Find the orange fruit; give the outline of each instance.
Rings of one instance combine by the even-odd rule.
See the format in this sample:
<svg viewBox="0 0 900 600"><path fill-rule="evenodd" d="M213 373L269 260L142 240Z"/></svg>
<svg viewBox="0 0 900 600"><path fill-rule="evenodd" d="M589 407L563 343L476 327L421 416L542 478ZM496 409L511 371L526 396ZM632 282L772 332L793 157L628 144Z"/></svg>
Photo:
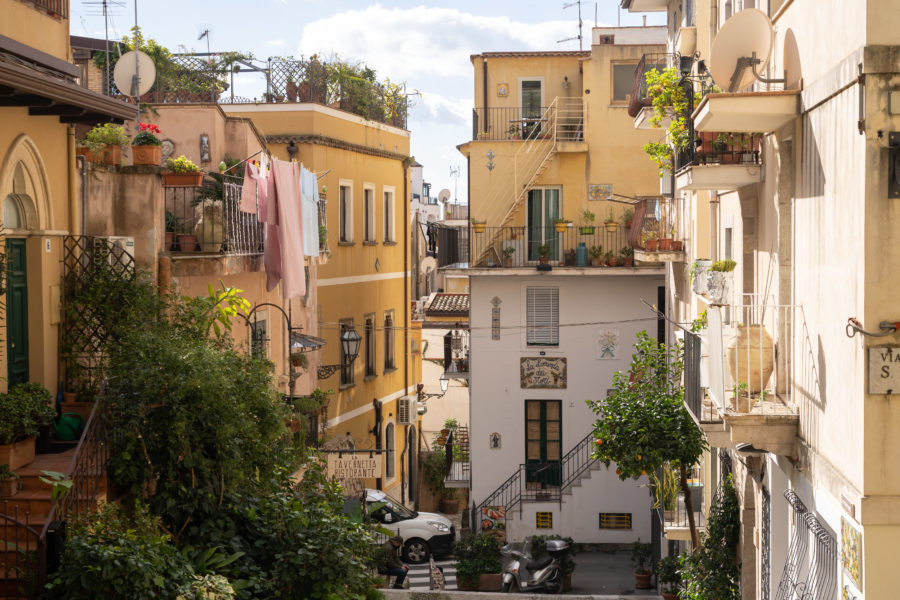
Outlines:
<svg viewBox="0 0 900 600"><path fill-rule="evenodd" d="M601 445L603 444L603 440L598 438L598 439L595 440L595 442L597 445Z"/></svg>
<svg viewBox="0 0 900 600"><path fill-rule="evenodd" d="M646 470L642 470L641 473L642 475L646 475Z"/></svg>
<svg viewBox="0 0 900 600"><path fill-rule="evenodd" d="M637 460L640 461L641 461L642 457L642 455L638 454L637 456Z"/></svg>
<svg viewBox="0 0 900 600"><path fill-rule="evenodd" d="M621 470L620 468L617 468L616 473L618 475L620 475L622 471Z"/></svg>

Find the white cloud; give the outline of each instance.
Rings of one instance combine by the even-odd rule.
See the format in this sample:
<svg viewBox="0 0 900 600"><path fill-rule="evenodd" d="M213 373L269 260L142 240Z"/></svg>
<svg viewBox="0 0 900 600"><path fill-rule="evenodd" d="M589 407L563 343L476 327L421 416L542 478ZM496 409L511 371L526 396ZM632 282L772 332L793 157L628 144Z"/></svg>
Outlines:
<svg viewBox="0 0 900 600"><path fill-rule="evenodd" d="M381 75L396 80L410 80L424 76L471 76L472 71L469 56L479 52L497 50L546 50L559 48L557 40L572 36L573 21L552 21L535 24L514 21L507 17L478 16L455 9L420 6L412 8L386 8L377 4L364 9L347 11L308 23L304 28L298 47L299 53L304 55L336 53L347 59L363 60Z"/></svg>
<svg viewBox="0 0 900 600"><path fill-rule="evenodd" d="M470 99L452 98L436 93L422 91L420 99L414 97L413 115L424 120L459 125L466 125L471 120L472 103Z"/></svg>
<svg viewBox="0 0 900 600"><path fill-rule="evenodd" d="M268 40L266 43L267 45L279 48L287 46L285 40L281 39L274 39L272 40Z"/></svg>

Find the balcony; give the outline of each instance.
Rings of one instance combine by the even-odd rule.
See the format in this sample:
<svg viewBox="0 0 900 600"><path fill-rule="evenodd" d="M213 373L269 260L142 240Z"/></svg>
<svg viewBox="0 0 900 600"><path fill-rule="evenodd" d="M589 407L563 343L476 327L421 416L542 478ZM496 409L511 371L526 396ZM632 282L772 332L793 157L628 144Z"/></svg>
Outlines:
<svg viewBox="0 0 900 600"><path fill-rule="evenodd" d="M444 368L444 377L451 379L469 380L469 332L466 330L455 330L444 335L444 356L443 360Z"/></svg>
<svg viewBox="0 0 900 600"><path fill-rule="evenodd" d="M635 119L635 129L651 129L649 118L652 113L652 102L647 93L646 72L653 70L661 71L674 64L676 55L669 53L649 53L643 55L635 68L632 89L629 99L628 114ZM664 128L668 123L660 125Z"/></svg>
<svg viewBox="0 0 900 600"><path fill-rule="evenodd" d="M690 541L691 537L690 528L689 513L685 504L685 495L678 482L676 473L672 473L666 478L663 474L664 467L657 471L657 481L663 481L660 497L653 508L665 536L669 541ZM691 490L692 510L694 522L699 532L705 529L703 494L704 486L699 477L699 469L695 469L694 476L687 481Z"/></svg>
<svg viewBox="0 0 900 600"><path fill-rule="evenodd" d="M69 6L69 0L30 0L30 4L35 8L44 12L51 16L63 18L68 18Z"/></svg>
<svg viewBox="0 0 900 600"><path fill-rule="evenodd" d="M695 148L690 148L678 154L676 162L676 188L687 190L711 190L728 191L761 182L763 175L760 146L762 138L760 134L735 132L699 132L697 136Z"/></svg>
<svg viewBox="0 0 900 600"><path fill-rule="evenodd" d="M780 90L776 91L733 93L719 93L709 94L704 97L693 113L694 127L696 131L728 131L749 133L753 132L772 133L799 115L800 105L800 90Z"/></svg>
<svg viewBox="0 0 900 600"><path fill-rule="evenodd" d="M472 139L482 141L513 141L553 139L560 144L559 151L586 151L584 140L584 117L583 100L579 97L568 98L558 97L549 107L481 107L472 109Z"/></svg>
<svg viewBox="0 0 900 600"><path fill-rule="evenodd" d="M460 426L449 431L444 445L445 457L445 477L444 486L454 488L467 488L471 479L471 468L468 427Z"/></svg>
<svg viewBox="0 0 900 600"><path fill-rule="evenodd" d="M709 394L723 422L733 447L743 444L778 455L794 456L799 420L799 414L794 394L807 393L817 385L812 349L809 340L801 307L745 304L738 306L711 306L707 309L710 347Z"/></svg>
<svg viewBox="0 0 900 600"><path fill-rule="evenodd" d="M635 204L634 215L634 221L637 225L630 235L630 242L634 248L634 256L636 261L647 264L675 262L684 262L686 258L685 247L685 240L680 234L677 224L678 220L675 207L670 199L647 198Z"/></svg>

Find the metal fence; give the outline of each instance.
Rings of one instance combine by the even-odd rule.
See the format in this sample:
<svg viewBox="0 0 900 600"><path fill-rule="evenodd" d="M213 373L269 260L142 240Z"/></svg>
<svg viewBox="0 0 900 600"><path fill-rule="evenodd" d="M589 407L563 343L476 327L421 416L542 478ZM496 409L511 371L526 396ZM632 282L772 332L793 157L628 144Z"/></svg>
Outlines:
<svg viewBox="0 0 900 600"><path fill-rule="evenodd" d="M245 213L239 210L241 188L237 183L209 181L202 187L165 187L167 251L239 254L257 254L263 252L264 236L264 225L258 221L257 213Z"/></svg>
<svg viewBox="0 0 900 600"><path fill-rule="evenodd" d="M689 147L678 153L676 160L676 170L691 166L714 164L734 164L757 165L761 162L760 146L762 139L761 134L722 132L697 132L694 147Z"/></svg>
<svg viewBox="0 0 900 600"><path fill-rule="evenodd" d="M534 140L553 135L557 141L582 141L584 137L584 107L582 98L574 97L560 97L550 107L483 107L473 108L472 119L472 139L498 141Z"/></svg>
<svg viewBox="0 0 900 600"><path fill-rule="evenodd" d="M503 267L510 268L535 266L544 254L552 265L569 267L604 266L633 266L633 252L628 240L629 229L616 222L615 228L604 226L576 227L568 226L559 231L554 226L541 228L535 227L479 227L473 224L469 233L472 257L479 257L478 267ZM579 262L579 249L582 245L581 257Z"/></svg>
<svg viewBox="0 0 900 600"><path fill-rule="evenodd" d="M69 14L69 0L30 0L30 3L34 5L37 8L44 10L53 16L58 16L64 18L68 18Z"/></svg>
<svg viewBox="0 0 900 600"><path fill-rule="evenodd" d="M808 598L835 598L837 590L837 578L838 574L837 555L838 549L836 539L807 508L793 490L787 489L783 495L792 508L792 533L788 554L776 594L776 600L804 600ZM808 562L805 557L812 547Z"/></svg>

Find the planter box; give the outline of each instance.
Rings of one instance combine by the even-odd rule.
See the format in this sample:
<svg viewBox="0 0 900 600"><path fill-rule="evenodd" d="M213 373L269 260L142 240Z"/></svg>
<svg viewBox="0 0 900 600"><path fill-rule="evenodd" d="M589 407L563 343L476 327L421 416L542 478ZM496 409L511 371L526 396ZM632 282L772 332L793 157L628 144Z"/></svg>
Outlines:
<svg viewBox="0 0 900 600"><path fill-rule="evenodd" d="M15 470L29 464L34 461L35 455L35 447L36 437L32 437L25 440L8 445L0 445L0 464L8 464L10 470Z"/></svg>
<svg viewBox="0 0 900 600"><path fill-rule="evenodd" d="M199 187L202 185L203 173L165 173L161 176L163 177L163 185L166 187Z"/></svg>
<svg viewBox="0 0 900 600"><path fill-rule="evenodd" d="M0 498L8 498L13 496L19 491L19 479L16 477L10 477L6 479L0 480Z"/></svg>
<svg viewBox="0 0 900 600"><path fill-rule="evenodd" d="M120 165L122 162L122 146L105 146L103 150L97 155L93 155L96 162L108 165Z"/></svg>
<svg viewBox="0 0 900 600"><path fill-rule="evenodd" d="M733 275L733 271L709 271L707 278L708 297L711 304L727 304L731 298L731 294Z"/></svg>
<svg viewBox="0 0 900 600"><path fill-rule="evenodd" d="M159 166L162 161L161 146L153 145L137 145L132 147L132 159L134 165L148 165Z"/></svg>
<svg viewBox="0 0 900 600"><path fill-rule="evenodd" d="M502 585L502 574L498 573L499 574L484 574L480 575L477 588L479 591L494 592L500 592Z"/></svg>

